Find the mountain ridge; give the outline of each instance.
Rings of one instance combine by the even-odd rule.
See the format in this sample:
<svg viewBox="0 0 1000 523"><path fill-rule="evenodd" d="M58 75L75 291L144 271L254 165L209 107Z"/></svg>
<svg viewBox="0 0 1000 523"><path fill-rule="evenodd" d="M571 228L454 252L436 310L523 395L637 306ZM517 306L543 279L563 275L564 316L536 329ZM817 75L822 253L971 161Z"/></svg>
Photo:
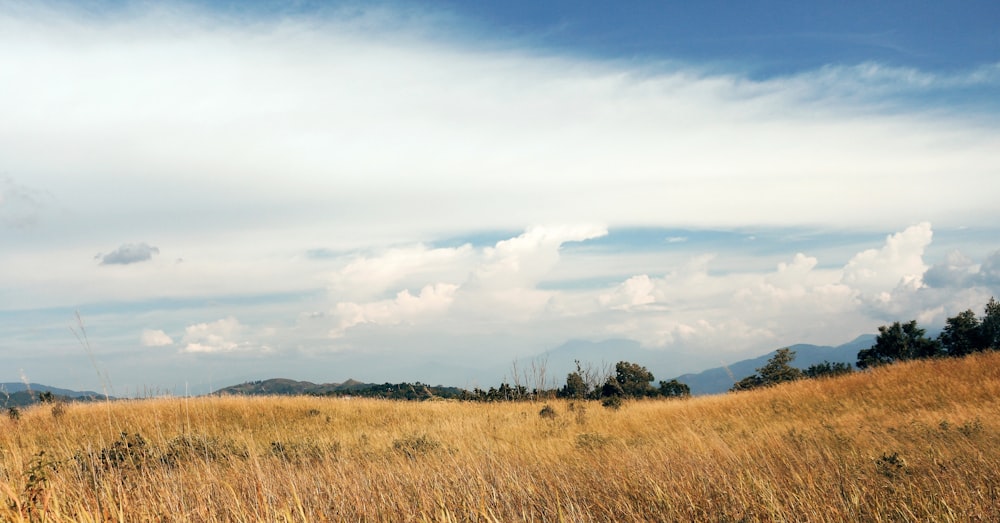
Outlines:
<svg viewBox="0 0 1000 523"><path fill-rule="evenodd" d="M613 372L614 364L620 361L627 361L648 367L660 381L671 374L667 369L694 365L695 355L686 353L680 354L643 348L640 343L633 340L615 338L598 341L570 340L533 358L515 361L522 376L505 376L502 381L513 383L518 380L530 388L538 383L530 373L540 371L544 373L544 388L561 388L567 374L576 370L576 361L599 372ZM339 395L391 385L388 381L384 383L366 382L350 379L341 382L317 383L286 378L269 378L235 384L212 391L209 395L227 394L246 395ZM673 378L689 386L693 395L700 395L724 393L737 381L754 373L776 353L776 349L762 355L694 372L677 375ZM863 334L848 342L837 346L798 344L787 346L797 354L791 365L801 369L823 362L855 364L858 351L868 348L875 342L876 334ZM0 395L17 396L18 401L29 401L40 392L50 392L54 395L71 399L104 398L104 394L91 391L77 391L34 383L9 382L0 384ZM419 385L433 389L466 390L458 387L440 385L432 387L417 381L405 385Z"/></svg>

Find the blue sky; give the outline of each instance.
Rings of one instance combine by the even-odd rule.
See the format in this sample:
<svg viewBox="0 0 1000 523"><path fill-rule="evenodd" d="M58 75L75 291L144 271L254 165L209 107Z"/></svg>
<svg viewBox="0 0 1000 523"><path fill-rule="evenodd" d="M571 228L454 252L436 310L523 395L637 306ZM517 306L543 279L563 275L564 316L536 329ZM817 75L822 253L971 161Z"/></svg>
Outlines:
<svg viewBox="0 0 1000 523"><path fill-rule="evenodd" d="M97 389L109 381L117 392L197 390L276 376L317 381L416 380L459 385L494 385L516 358L529 358L572 340L630 339L655 355L657 377L673 376L798 343L839 344L894 320L917 319L931 327L1000 293L1000 105L1000 10L995 3L593 2L254 3L0 2L0 207L0 381L30 380L58 386Z"/></svg>

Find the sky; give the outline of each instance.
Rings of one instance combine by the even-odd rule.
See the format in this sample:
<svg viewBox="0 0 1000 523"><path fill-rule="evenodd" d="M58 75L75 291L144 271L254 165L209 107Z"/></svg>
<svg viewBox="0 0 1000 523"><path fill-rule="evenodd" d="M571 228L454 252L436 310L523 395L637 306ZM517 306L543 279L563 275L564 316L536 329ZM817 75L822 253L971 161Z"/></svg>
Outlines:
<svg viewBox="0 0 1000 523"><path fill-rule="evenodd" d="M1000 295L1000 7L994 2L457 2L29 2L0 0L0 379L130 395L200 393L244 381L277 377L315 381L413 381L469 387L497 385L515 361L528 361L564 344L621 341L648 351L658 379L698 371L798 343L838 345L898 319L940 329L946 318Z"/></svg>

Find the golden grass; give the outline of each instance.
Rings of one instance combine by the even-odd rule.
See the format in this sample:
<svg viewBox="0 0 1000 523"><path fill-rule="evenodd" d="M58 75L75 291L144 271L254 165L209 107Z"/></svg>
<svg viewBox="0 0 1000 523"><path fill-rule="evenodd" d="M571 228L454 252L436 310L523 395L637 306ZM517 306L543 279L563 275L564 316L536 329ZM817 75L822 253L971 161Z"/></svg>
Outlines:
<svg viewBox="0 0 1000 523"><path fill-rule="evenodd" d="M558 414L550 419L538 415L543 403L485 404L440 401L417 403L300 397L163 399L68 405L56 416L48 405L25 410L19 420L0 419L0 521L877 521L999 521L1000 512L1000 352L957 359L905 363L835 379L804 381L764 390L685 400L628 402L617 412L593 403L548 402Z"/></svg>

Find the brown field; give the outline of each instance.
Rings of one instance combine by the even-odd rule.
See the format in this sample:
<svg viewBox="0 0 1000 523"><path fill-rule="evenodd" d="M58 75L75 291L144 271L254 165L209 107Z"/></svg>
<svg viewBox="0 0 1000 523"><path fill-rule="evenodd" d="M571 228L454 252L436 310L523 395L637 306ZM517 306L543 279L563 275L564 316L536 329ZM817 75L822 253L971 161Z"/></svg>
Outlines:
<svg viewBox="0 0 1000 523"><path fill-rule="evenodd" d="M545 403L394 402L303 397L155 399L95 404L41 405L23 411L19 419L0 418L0 521L1000 521L1000 353L985 353L966 358L905 363L835 379L804 381L764 390L685 400L631 401L615 412L592 402L549 401L556 417L538 415Z"/></svg>

